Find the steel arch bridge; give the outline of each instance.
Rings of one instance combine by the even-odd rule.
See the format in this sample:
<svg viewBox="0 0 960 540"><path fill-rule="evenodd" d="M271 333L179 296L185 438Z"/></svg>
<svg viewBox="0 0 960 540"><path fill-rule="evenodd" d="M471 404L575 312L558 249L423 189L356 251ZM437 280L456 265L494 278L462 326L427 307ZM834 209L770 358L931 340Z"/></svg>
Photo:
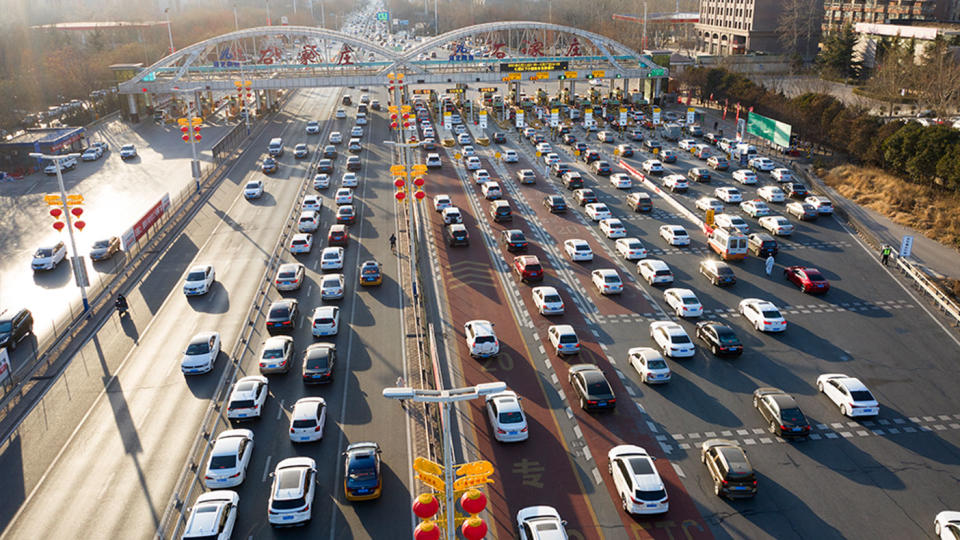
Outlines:
<svg viewBox="0 0 960 540"><path fill-rule="evenodd" d="M300 26L273 26L244 29L196 43L162 59L119 85L119 92L129 94L147 93L162 94L178 92L185 87L205 91L231 91L238 80L250 81L254 90L287 88L386 85L389 74L404 73L408 83L497 83L526 79L577 80L589 78L602 79L662 79L668 76L667 70L615 40L577 28L531 21L514 21L482 24L461 28L430 38L406 51L392 50L355 36L323 28Z"/></svg>

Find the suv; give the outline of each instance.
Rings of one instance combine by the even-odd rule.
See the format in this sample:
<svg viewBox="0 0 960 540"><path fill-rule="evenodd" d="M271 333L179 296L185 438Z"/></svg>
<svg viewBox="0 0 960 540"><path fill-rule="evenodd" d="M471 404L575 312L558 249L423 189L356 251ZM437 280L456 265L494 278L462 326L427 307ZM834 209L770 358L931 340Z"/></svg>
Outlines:
<svg viewBox="0 0 960 540"><path fill-rule="evenodd" d="M764 233L755 233L748 236L748 251L755 256L764 258L778 253L778 245L776 240L768 234Z"/></svg>
<svg viewBox="0 0 960 540"><path fill-rule="evenodd" d="M29 310L24 308L17 311L7 310L0 311L0 347L7 346L11 351L15 349L18 342L29 334L32 334L33 318Z"/></svg>
<svg viewBox="0 0 960 540"><path fill-rule="evenodd" d="M569 171L562 176L564 185L568 190L572 190L584 187L583 186L583 179L579 172L573 171Z"/></svg>
<svg viewBox="0 0 960 540"><path fill-rule="evenodd" d="M459 245L469 246L469 236L466 227L461 223L453 223L445 227L445 235L448 243L451 247Z"/></svg>
<svg viewBox="0 0 960 540"><path fill-rule="evenodd" d="M523 255L514 258L514 269L520 279L525 282L538 281L542 281L544 277L543 268L537 256L533 255Z"/></svg>
<svg viewBox="0 0 960 540"><path fill-rule="evenodd" d="M472 358L487 358L495 356L499 353L499 343L493 328L493 323L485 320L473 320L465 323L464 328L466 342Z"/></svg>
<svg viewBox="0 0 960 540"><path fill-rule="evenodd" d="M726 496L730 498L755 496L757 489L757 481L752 468L743 450L733 441L721 439L710 439L701 444L701 461L706 467L712 479L714 487L714 493L718 496Z"/></svg>

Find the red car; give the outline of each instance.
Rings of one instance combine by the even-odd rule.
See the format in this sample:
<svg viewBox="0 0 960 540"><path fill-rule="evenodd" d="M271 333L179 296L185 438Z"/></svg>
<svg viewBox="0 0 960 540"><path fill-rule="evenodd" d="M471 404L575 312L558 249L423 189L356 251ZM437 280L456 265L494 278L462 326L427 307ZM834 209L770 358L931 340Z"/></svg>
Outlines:
<svg viewBox="0 0 960 540"><path fill-rule="evenodd" d="M542 281L544 276L542 267L538 257L531 255L522 255L514 258L514 269L521 280L525 282Z"/></svg>
<svg viewBox="0 0 960 540"><path fill-rule="evenodd" d="M346 246L348 242L348 236L346 226L342 224L335 224L330 227L328 235L328 246Z"/></svg>
<svg viewBox="0 0 960 540"><path fill-rule="evenodd" d="M826 278L822 275L818 269L798 266L790 266L785 269L784 274L787 279L798 286L802 292L812 294L821 293L825 293L829 290L830 285Z"/></svg>

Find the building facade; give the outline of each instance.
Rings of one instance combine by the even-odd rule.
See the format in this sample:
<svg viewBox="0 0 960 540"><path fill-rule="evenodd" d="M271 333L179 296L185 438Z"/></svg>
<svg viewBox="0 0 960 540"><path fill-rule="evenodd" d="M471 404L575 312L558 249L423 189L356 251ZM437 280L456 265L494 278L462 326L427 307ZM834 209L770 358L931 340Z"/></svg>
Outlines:
<svg viewBox="0 0 960 540"><path fill-rule="evenodd" d="M822 29L824 35L838 31L848 22L853 26L859 23L885 24L890 25L919 22L951 21L960 19L960 0L862 0L858 1L826 0L824 4L824 14Z"/></svg>
<svg viewBox="0 0 960 540"><path fill-rule="evenodd" d="M901 43L911 41L915 44L914 51L914 61L919 64L929 45L939 36L948 40L956 39L960 34L960 28L952 27L940 27L932 25L915 26L868 23L855 23L854 28L858 38L854 51L854 60L861 62L864 67L872 69L876 67L876 56L878 44L885 39L894 39L901 40Z"/></svg>
<svg viewBox="0 0 960 540"><path fill-rule="evenodd" d="M699 0L699 21L695 26L698 52L713 55L728 55L745 54L753 52L778 53L782 52L777 30L779 16L782 4L781 0Z"/></svg>

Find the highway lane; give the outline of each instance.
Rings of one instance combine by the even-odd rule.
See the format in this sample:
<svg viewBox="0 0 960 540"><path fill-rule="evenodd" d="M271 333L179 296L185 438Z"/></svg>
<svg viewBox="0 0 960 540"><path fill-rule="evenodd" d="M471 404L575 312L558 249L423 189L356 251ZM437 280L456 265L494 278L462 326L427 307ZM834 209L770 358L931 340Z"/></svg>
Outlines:
<svg viewBox="0 0 960 540"><path fill-rule="evenodd" d="M208 241L199 244L182 236L163 257L161 265L139 285L154 316L148 326L134 329L138 335L137 345L125 359L118 372L104 374L106 390L79 424L3 536L13 538L41 535L69 537L140 537L152 534L164 510L204 411L225 365L227 353L222 353L214 373L184 381L179 369L179 356L186 342L197 329L219 329L226 350L230 350L238 334L264 264L281 228L278 216L285 215L307 170L287 153L276 176L264 178L268 195L254 203L244 200L240 192L246 178L263 178L257 167L270 137L303 133L305 112L318 108L330 109L330 93L308 90L296 95L253 144L256 150L244 154L223 185L233 190L233 197L211 209L221 218ZM218 270L218 281L209 295L187 300L181 290L183 272L194 262L213 262ZM123 513L104 510L123 508Z"/></svg>
<svg viewBox="0 0 960 540"><path fill-rule="evenodd" d="M270 376L270 395L262 419L236 427L248 427L255 432L256 447L247 480L237 489L242 505L234 535L238 538L315 537L346 538L387 538L399 528L411 528L409 506L411 498L409 450L404 412L395 401L382 398L382 388L393 385L402 371L402 356L396 345L401 339L401 295L396 258L391 252L387 239L395 229L393 189L389 172L391 149L381 143L391 138L385 112L370 111L371 124L365 127L359 185L354 191L357 222L349 228L350 241L345 250L345 296L342 300L322 301L319 286L322 273L319 269L320 256L329 226L336 221L334 194L345 171L346 143L341 143L330 188L320 191L324 206L312 253L294 256L284 252L283 262L302 262L308 271L300 291L279 293L270 288L268 302L282 297L298 299L300 315L293 333L296 353L289 373ZM318 471L312 523L299 529L272 529L267 522L266 511L271 483L269 474L280 460L295 456L309 456L316 460ZM350 442L377 441L383 451L383 494L378 501L346 502L343 490L343 451ZM327 414L322 442L294 445L289 438L289 417L296 399L318 395L327 401ZM314 341L334 342L338 357L332 384L304 386L300 374L303 350ZM340 306L340 331L335 337L316 340L311 335L308 317L320 305ZM383 285L366 289L358 285L358 266L371 258L382 263ZM242 359L242 372L257 375L260 344L268 337L261 319L251 337L252 351ZM356 105L347 108L348 119L326 119L322 133L341 131L346 137L354 123ZM370 96L387 101L378 88ZM343 90L354 95L355 104L360 97L357 91ZM299 133L292 142L302 140Z"/></svg>

